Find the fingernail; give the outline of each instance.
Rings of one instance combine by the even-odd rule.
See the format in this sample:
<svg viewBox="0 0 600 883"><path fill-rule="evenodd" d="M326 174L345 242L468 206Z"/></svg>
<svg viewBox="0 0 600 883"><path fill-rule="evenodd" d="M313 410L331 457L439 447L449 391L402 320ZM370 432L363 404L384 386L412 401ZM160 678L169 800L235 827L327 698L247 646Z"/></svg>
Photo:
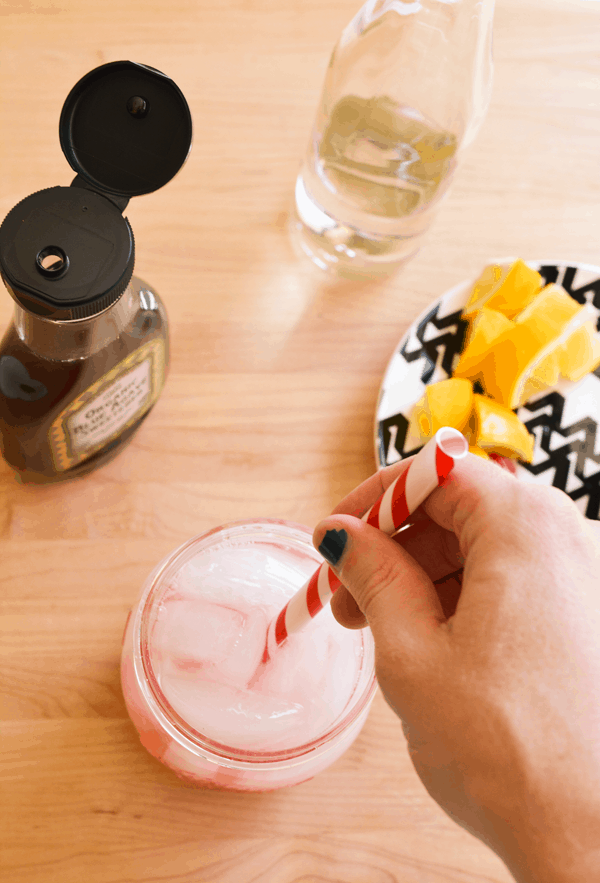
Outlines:
<svg viewBox="0 0 600 883"><path fill-rule="evenodd" d="M337 565L345 549L347 541L347 533L344 529L336 530L331 529L326 532L321 543L318 548L319 553L332 565Z"/></svg>

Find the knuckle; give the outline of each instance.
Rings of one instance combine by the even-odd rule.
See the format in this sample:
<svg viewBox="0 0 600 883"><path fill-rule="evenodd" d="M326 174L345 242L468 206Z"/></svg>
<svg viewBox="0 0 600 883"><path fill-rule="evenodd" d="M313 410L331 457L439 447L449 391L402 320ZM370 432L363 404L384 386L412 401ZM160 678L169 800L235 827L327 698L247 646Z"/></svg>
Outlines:
<svg viewBox="0 0 600 883"><path fill-rule="evenodd" d="M578 512L577 508L567 494L558 488L551 486L543 486L529 484L520 486L523 502L529 511L529 517L542 520L544 522L564 521L564 519L572 519L577 520Z"/></svg>
<svg viewBox="0 0 600 883"><path fill-rule="evenodd" d="M546 548L550 547L554 541L557 548L563 548L566 542L572 549L572 544L584 539L584 519L576 505L567 494L558 488L554 487L531 485L523 485L520 500L521 522L526 521L530 533L544 538Z"/></svg>
<svg viewBox="0 0 600 883"><path fill-rule="evenodd" d="M368 569L361 561L361 566L355 571L352 583L355 589L361 608L368 619L373 616L373 610L377 607L379 599L382 595L387 594L398 578L398 570L397 563L389 556L381 555L369 561Z"/></svg>

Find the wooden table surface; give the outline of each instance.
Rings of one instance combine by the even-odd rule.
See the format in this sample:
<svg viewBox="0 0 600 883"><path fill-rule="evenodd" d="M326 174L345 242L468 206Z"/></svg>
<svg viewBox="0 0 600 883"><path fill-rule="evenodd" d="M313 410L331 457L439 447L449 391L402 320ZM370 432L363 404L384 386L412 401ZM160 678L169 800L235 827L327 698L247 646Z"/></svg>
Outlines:
<svg viewBox="0 0 600 883"><path fill-rule="evenodd" d="M153 65L173 77L189 100L195 125L193 152L178 177L155 194L133 200L126 211L137 237L137 273L155 286L167 304L172 326L173 362L164 394L132 443L114 462L83 479L47 488L19 486L6 464L0 464L1 878L8 883L440 883L499 883L512 879L495 855L448 819L427 794L410 765L400 724L379 695L360 738L342 759L315 779L292 789L263 795L203 792L178 779L143 750L125 711L119 680L120 641L126 614L145 577L159 559L187 538L227 521L256 516L280 517L313 525L374 469L373 422L378 388L388 359L411 320L446 288L477 273L490 258L513 254L529 259L570 259L599 264L600 3L583 0L498 0L495 30L495 84L487 121L462 163L421 252L403 271L382 283L333 282L294 255L285 231L295 175L307 140L330 51L359 0L0 0L0 216L33 191L70 182L73 176L60 150L57 127L62 102L77 79L99 64L126 58ZM9 323L13 303L6 292L0 299L0 323Z"/></svg>

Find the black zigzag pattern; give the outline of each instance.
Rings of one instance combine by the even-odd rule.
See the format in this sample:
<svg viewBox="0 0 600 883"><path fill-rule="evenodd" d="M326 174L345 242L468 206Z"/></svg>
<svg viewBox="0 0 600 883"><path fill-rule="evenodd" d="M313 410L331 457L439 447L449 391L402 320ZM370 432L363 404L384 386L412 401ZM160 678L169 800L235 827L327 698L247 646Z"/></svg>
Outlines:
<svg viewBox="0 0 600 883"><path fill-rule="evenodd" d="M535 476L552 469L554 473L552 484L566 492L573 501L588 496L585 514L589 519L598 519L600 508L600 468L587 478L584 474L584 468L591 461L600 465L600 454L594 454L598 425L592 418L585 418L569 426L561 426L565 401L563 396L555 391L523 407L533 413L549 406L551 413L540 413L523 423L531 433L538 426L542 429L540 446L547 456L545 460L534 465L524 463L520 464ZM582 486L572 491L566 491L571 468ZM565 437L565 444L550 451L550 446L553 432ZM568 454L576 454L574 466ZM579 434L579 438L566 441L575 434Z"/></svg>
<svg viewBox="0 0 600 883"><path fill-rule="evenodd" d="M460 310L443 317L438 317L439 302L423 319L416 327L415 333L420 345L416 350L409 350L410 339L402 346L400 353L408 363L424 357L426 364L421 375L421 381L426 384L431 380L439 357L439 349L443 348L441 366L447 374L451 374L454 355L461 352L463 345L468 323L462 318ZM457 330L451 331L446 330L443 334L426 341L425 337L430 323L439 331L443 331L455 325Z"/></svg>
<svg viewBox="0 0 600 883"><path fill-rule="evenodd" d="M379 422L378 435L377 441L379 448L379 463L387 465L397 459L394 455L396 453L403 459L405 455L404 448L408 427L408 419L401 413L392 416ZM416 450L410 453L416 453Z"/></svg>

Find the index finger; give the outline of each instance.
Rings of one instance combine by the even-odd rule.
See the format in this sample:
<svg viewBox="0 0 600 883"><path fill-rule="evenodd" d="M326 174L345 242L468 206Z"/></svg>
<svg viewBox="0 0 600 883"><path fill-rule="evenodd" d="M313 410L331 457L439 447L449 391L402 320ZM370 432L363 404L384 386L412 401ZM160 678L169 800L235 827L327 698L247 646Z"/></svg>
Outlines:
<svg viewBox="0 0 600 883"><path fill-rule="evenodd" d="M411 456L380 470L372 475L353 490L336 505L331 514L349 514L360 518L383 494L396 479L409 468L415 455ZM496 457L486 464L486 469L493 465L495 468L499 467L514 475L514 466L502 457ZM424 520L429 518L421 508L411 515L411 521ZM466 460L483 462L480 457L470 454Z"/></svg>
<svg viewBox="0 0 600 883"><path fill-rule="evenodd" d="M360 518L379 498L398 477L410 467L412 456L382 469L372 475L353 490L337 504L331 514L349 514Z"/></svg>

